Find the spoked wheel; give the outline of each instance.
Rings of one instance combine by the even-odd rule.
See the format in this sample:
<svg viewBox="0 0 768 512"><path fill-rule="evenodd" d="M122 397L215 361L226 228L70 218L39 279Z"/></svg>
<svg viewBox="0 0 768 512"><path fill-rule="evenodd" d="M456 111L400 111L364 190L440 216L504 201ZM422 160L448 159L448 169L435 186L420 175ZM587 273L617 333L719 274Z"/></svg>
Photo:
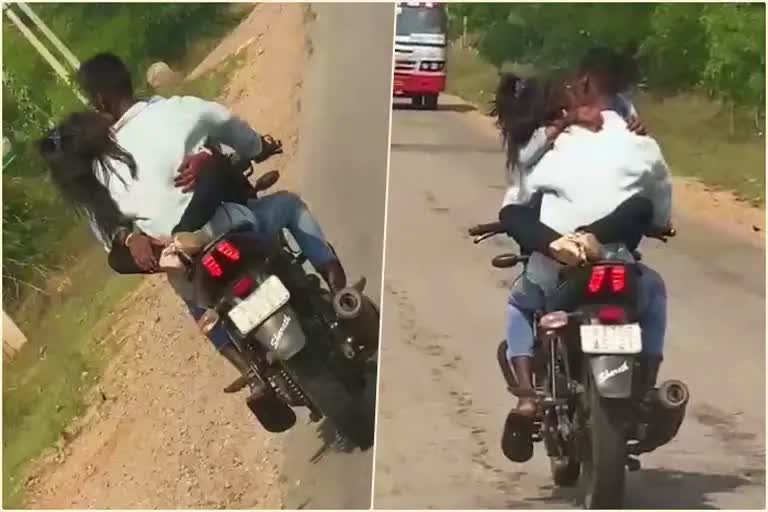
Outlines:
<svg viewBox="0 0 768 512"><path fill-rule="evenodd" d="M626 443L622 421L625 408L625 401L618 399L607 399L600 397L594 385L590 382L586 398L588 405L588 427L584 437L582 484L584 492L584 509L622 509L625 485Z"/></svg>

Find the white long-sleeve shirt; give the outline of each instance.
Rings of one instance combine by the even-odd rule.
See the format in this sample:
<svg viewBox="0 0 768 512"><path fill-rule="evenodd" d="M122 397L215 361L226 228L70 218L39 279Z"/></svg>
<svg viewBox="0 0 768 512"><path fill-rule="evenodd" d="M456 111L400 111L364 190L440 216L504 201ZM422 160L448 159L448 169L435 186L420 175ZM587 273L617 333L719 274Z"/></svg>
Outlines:
<svg viewBox="0 0 768 512"><path fill-rule="evenodd" d="M126 165L118 161L110 161L118 176L111 175L106 185L119 210L126 216L136 218L135 225L147 235L158 238L170 236L173 228L178 223L192 196L192 192L184 192L173 184L183 157L199 151L207 141L224 144L243 157L253 157L261 152L261 137L249 125L235 116L222 105L193 97L156 98L136 103L114 125L116 142L134 157L137 167L137 178L132 178Z"/></svg>
<svg viewBox="0 0 768 512"><path fill-rule="evenodd" d="M603 111L604 124L600 131L594 132L578 126L572 126L557 138L551 150L546 153L527 177L526 185L530 193L543 192L540 221L564 235L591 223L609 214L630 197L638 195L648 198L654 207L653 225L666 226L670 224L672 191L668 168L659 146L654 139L629 132L625 120L614 111ZM527 272L538 285L548 288L553 285L557 274L558 263L536 252L530 259Z"/></svg>
<svg viewBox="0 0 768 512"><path fill-rule="evenodd" d="M553 141L549 140L546 134L546 127L539 127L532 134L529 140L519 148L517 161L514 167L508 170L507 180L508 184L502 202L502 208L510 204L526 204L530 199L530 192L526 186L527 177L544 154L552 147ZM613 108L621 117L628 121L638 116L637 111L628 94L618 94L614 101Z"/></svg>

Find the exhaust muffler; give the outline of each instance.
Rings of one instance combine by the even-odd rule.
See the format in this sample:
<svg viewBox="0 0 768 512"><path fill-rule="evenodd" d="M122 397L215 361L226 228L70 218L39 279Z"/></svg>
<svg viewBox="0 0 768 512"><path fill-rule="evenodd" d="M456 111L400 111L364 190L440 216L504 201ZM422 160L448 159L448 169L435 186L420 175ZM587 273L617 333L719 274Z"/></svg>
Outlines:
<svg viewBox="0 0 768 512"><path fill-rule="evenodd" d="M333 308L339 318L345 320L353 319L359 316L362 311L363 301L362 293L357 289L353 287L347 287L336 292L333 297Z"/></svg>
<svg viewBox="0 0 768 512"><path fill-rule="evenodd" d="M686 407L690 397L689 389L686 384L678 380L667 380L660 385L656 391L656 398L659 404L664 408L670 410L678 410Z"/></svg>

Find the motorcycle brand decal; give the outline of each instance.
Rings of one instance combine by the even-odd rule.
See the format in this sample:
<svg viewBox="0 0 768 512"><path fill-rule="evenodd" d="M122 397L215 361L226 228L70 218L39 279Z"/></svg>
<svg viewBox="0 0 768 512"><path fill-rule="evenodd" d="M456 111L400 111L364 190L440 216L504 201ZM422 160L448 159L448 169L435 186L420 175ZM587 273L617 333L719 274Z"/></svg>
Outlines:
<svg viewBox="0 0 768 512"><path fill-rule="evenodd" d="M627 361L624 361L621 365L611 370L607 369L601 371L597 376L598 384L602 385L608 380L622 373L629 371L629 367Z"/></svg>
<svg viewBox="0 0 768 512"><path fill-rule="evenodd" d="M272 336L270 341L270 345L273 350L277 350L280 342L287 328L291 321L291 319L288 315L284 315L280 328Z"/></svg>

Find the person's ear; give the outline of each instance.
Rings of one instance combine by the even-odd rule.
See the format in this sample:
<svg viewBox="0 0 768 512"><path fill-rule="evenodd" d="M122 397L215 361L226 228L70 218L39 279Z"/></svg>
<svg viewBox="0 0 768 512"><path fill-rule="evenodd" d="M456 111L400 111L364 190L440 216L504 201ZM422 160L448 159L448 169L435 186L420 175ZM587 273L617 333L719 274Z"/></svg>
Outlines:
<svg viewBox="0 0 768 512"><path fill-rule="evenodd" d="M94 97L93 102L94 100L94 107L101 112L105 112L107 111L105 102L102 95L98 92Z"/></svg>

